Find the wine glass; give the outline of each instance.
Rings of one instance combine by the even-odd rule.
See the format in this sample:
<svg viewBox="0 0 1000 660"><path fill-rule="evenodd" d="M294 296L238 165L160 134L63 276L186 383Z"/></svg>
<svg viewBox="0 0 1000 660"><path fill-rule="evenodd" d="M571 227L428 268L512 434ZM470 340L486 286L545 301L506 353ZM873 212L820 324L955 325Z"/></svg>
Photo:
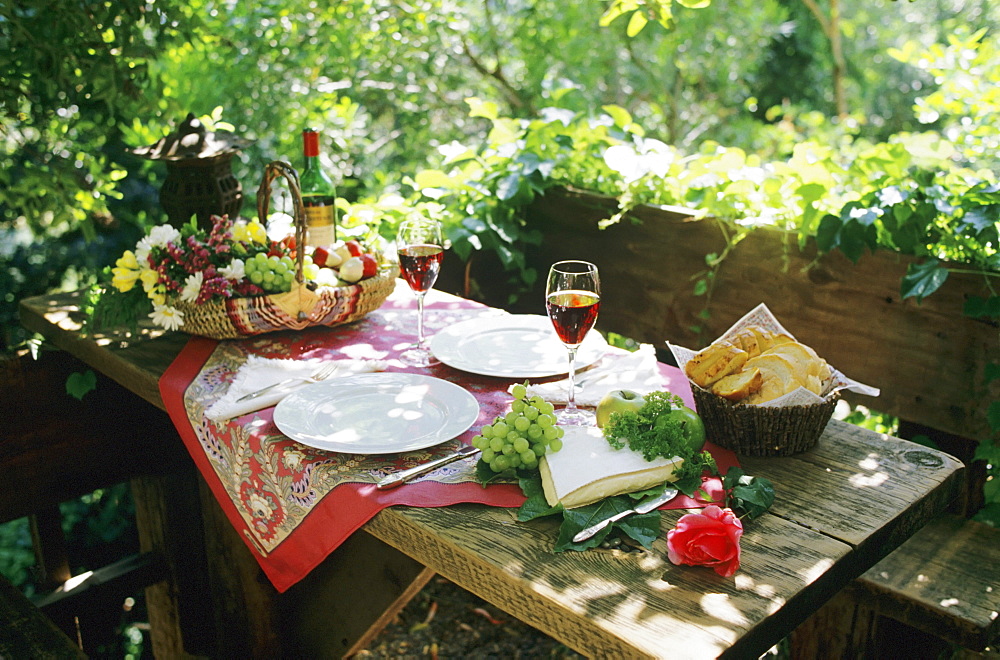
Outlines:
<svg viewBox="0 0 1000 660"><path fill-rule="evenodd" d="M416 295L418 311L418 334L417 343L404 351L400 357L403 362L411 366L426 367L438 363L426 346L424 330L424 296L433 286L438 276L443 258L443 241L441 224L437 220L422 218L405 220L399 226L396 240L397 252L401 275Z"/></svg>
<svg viewBox="0 0 1000 660"><path fill-rule="evenodd" d="M588 332L595 325L600 305L600 284L598 270L594 264L585 261L569 260L556 263L550 267L546 289L546 310L559 338L567 346L569 362L568 373L569 377L567 404L557 415L558 422L569 425L587 425L593 423L594 413L577 408L575 401L575 361L577 350Z"/></svg>

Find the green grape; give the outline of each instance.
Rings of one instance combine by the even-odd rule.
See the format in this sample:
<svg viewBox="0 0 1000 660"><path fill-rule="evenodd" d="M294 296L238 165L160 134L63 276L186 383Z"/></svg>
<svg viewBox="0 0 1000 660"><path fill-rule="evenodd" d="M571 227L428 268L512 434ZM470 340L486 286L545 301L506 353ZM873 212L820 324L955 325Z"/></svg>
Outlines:
<svg viewBox="0 0 1000 660"><path fill-rule="evenodd" d="M492 423L483 425L472 441L474 447L482 450L481 462L493 472L498 474L511 469L537 469L540 459L549 451L555 451L562 446L564 431L557 423L552 405L536 395L527 400L527 383L514 385L511 390L514 399L509 412L495 417Z"/></svg>
<svg viewBox="0 0 1000 660"><path fill-rule="evenodd" d="M264 279L264 274L256 270L249 274L249 278L252 283L259 286L263 283Z"/></svg>

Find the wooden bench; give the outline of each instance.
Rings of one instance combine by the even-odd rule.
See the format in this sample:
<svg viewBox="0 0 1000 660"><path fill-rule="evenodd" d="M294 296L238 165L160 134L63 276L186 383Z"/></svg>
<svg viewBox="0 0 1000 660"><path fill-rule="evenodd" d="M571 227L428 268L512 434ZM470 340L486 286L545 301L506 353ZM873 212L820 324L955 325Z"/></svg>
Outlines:
<svg viewBox="0 0 1000 660"><path fill-rule="evenodd" d="M966 649L980 651L1000 641L1000 529L948 514L935 519L899 548L857 580L861 597L879 617L886 617ZM883 647L894 642L885 635L875 641ZM877 624L876 632L885 627Z"/></svg>
<svg viewBox="0 0 1000 660"><path fill-rule="evenodd" d="M182 638L176 619L196 622L185 630L206 628L196 623L210 618L201 605L190 607L175 603L178 581L195 580L191 593L198 593L205 571L199 519L179 523L191 532L177 536L161 530L179 524L164 512L145 510L137 504L136 517L145 521L140 530L140 551L66 583L73 575L63 533L59 503L126 481L133 489L171 489L177 481L196 478L192 464L166 415L113 381L99 375L95 389L78 401L65 392L69 374L87 372L87 366L64 353L46 352L36 360L27 355L0 361L0 409L6 412L4 433L0 440L0 472L5 480L0 492L0 523L26 517L30 518L39 590L34 606L27 610L10 589L23 598L17 588L9 584L0 598L23 618L26 631L44 622L81 641L83 650L89 653L108 627L109 616L119 618L122 600L145 589L146 598L173 604L159 609L173 614L166 620L152 621L154 651L163 657L177 655L184 646L198 651L207 641L196 637ZM0 643L0 657L62 657L58 654L5 653ZM189 538L184 549L165 547L164 538ZM0 623L6 618L0 610Z"/></svg>

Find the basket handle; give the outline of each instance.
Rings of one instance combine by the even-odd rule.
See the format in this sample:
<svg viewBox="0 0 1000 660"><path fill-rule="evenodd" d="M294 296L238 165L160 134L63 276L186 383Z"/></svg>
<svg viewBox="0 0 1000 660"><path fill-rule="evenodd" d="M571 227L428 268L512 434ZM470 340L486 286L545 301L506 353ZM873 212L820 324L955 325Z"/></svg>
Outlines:
<svg viewBox="0 0 1000 660"><path fill-rule="evenodd" d="M306 247L306 217L301 193L298 173L289 163L282 161L272 161L265 166L264 176L257 193L257 203L258 217L262 223L266 223L267 214L270 202L272 182L279 177L284 177L287 181L293 202L293 220L295 232L296 250L296 268L295 279L300 285L304 280L303 270Z"/></svg>

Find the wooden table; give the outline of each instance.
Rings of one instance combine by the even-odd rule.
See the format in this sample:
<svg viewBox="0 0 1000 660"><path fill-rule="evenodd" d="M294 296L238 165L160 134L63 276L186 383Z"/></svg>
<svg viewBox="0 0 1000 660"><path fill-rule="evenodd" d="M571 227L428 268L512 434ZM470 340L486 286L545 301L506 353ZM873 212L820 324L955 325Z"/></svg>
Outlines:
<svg viewBox="0 0 1000 660"><path fill-rule="evenodd" d="M748 524L742 542L742 569L727 580L705 568L675 567L666 560L665 536L683 512L664 512L661 537L650 552L624 553L612 549L552 554L555 521L516 522L514 511L471 504L431 509L393 507L380 513L304 580L281 595L271 587L205 487L192 496L192 478L134 483L143 543L168 555L175 569L173 586L152 595L150 606L155 648L165 654L181 650L228 656L337 656L357 650L436 572L590 657L757 657L789 633L843 587L906 540L957 496L964 466L944 453L832 420L816 448L794 457L741 459L745 471L772 480L778 497L769 514ZM148 332L130 340L80 336L77 295L31 298L21 302L22 324L162 409L157 380L187 340L183 334ZM202 561L207 575L197 574Z"/></svg>

